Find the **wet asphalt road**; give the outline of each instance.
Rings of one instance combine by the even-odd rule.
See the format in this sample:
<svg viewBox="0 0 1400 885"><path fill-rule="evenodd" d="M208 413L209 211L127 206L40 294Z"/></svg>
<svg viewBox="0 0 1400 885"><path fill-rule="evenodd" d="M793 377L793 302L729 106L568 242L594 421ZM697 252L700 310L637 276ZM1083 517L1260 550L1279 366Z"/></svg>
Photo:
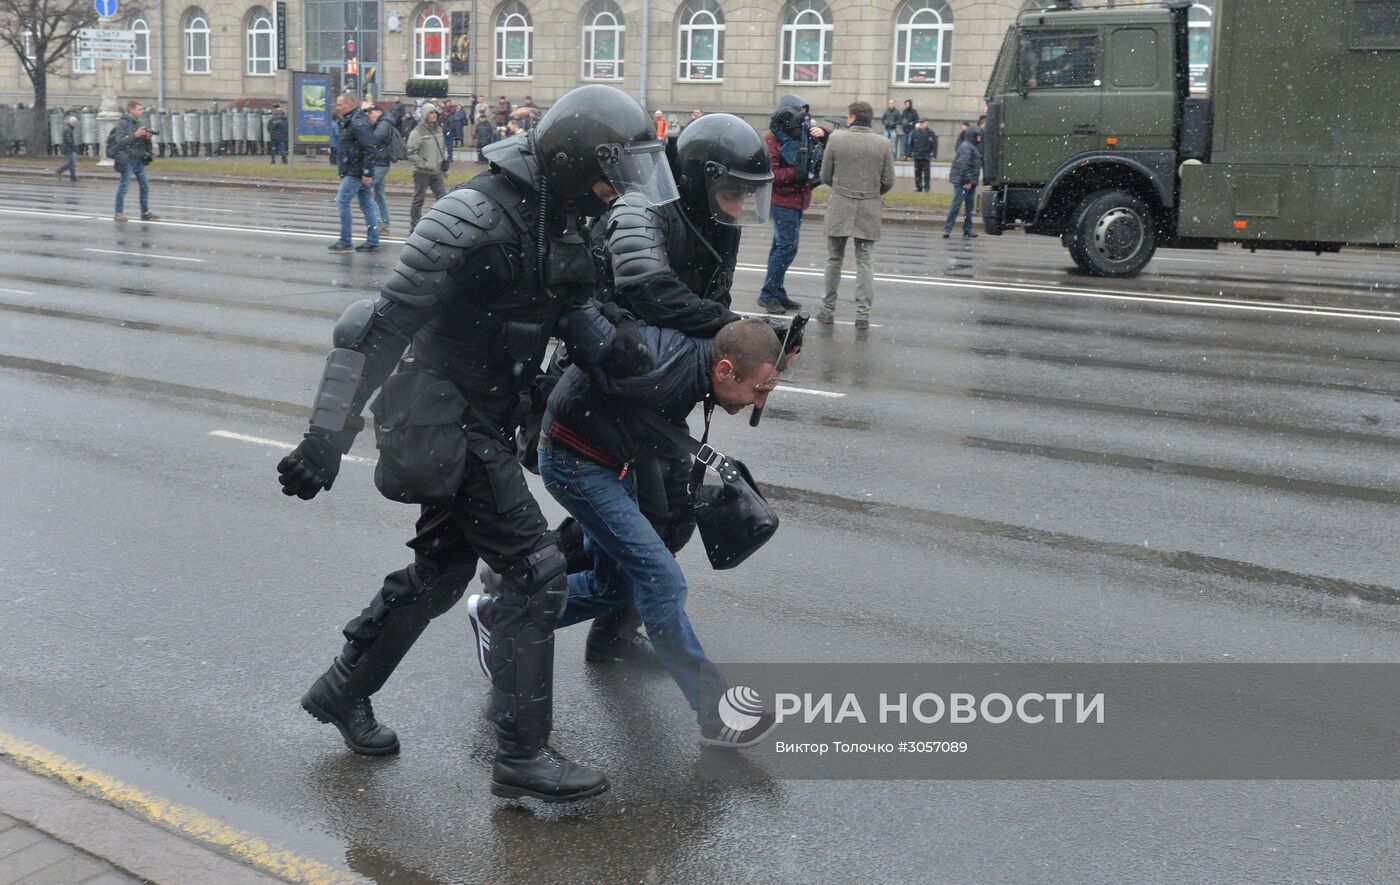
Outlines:
<svg viewBox="0 0 1400 885"><path fill-rule="evenodd" d="M347 302L372 295L395 255L328 255L329 197L162 185L153 192L161 224L112 224L109 180L66 186L0 178L0 228L7 244L0 279L0 553L0 728L298 851L383 882L1044 881L1396 881L1394 782L860 782L776 780L748 762L740 785L705 780L688 709L666 678L582 666L582 627L559 634L556 744L611 774L613 791L583 806L543 810L498 802L485 792L492 748L463 605L435 623L375 705L405 744L399 758L358 759L295 703L339 647L338 629L405 560L413 513L376 495L368 465L347 462L333 491L307 504L278 494L273 466L301 431L335 318ZM1400 475L1398 256L1164 252L1139 280L1104 283L1079 278L1056 241L1018 236L943 241L932 231L892 226L877 250L876 328L857 337L847 280L837 327L814 330L789 384L822 393L779 391L759 429L720 416L715 441L750 465L782 511L783 531L738 572L711 572L696 545L684 552L693 621L715 660L1036 662L1400 661L1400 587L1391 564ZM825 243L809 225L789 290L815 308ZM751 308L767 247L766 231L747 237L735 306ZM551 518L561 512L535 484ZM373 457L367 436L353 454Z"/></svg>

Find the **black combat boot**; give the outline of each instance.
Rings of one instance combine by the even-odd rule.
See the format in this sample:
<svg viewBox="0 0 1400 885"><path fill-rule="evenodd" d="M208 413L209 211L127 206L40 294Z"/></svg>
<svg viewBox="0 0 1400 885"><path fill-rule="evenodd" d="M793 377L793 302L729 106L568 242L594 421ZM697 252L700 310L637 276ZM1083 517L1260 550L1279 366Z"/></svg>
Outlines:
<svg viewBox="0 0 1400 885"><path fill-rule="evenodd" d="M641 621L634 608L630 604L625 611L595 618L588 633L585 650L585 660L591 663L624 663L636 666L661 667L660 661L651 643L640 631Z"/></svg>
<svg viewBox="0 0 1400 885"><path fill-rule="evenodd" d="M609 782L601 772L570 761L547 743L534 750L516 740L512 724L497 725L498 749L493 768L491 791L493 795L507 799L530 798L553 803L577 801L601 794L609 789Z"/></svg>
<svg viewBox="0 0 1400 885"><path fill-rule="evenodd" d="M369 695L355 689L351 680L353 671L342 656L335 659L331 666L313 685L301 699L301 706L317 720L337 726L347 746L357 753L374 756L394 754L400 750L399 741L394 731L376 721Z"/></svg>

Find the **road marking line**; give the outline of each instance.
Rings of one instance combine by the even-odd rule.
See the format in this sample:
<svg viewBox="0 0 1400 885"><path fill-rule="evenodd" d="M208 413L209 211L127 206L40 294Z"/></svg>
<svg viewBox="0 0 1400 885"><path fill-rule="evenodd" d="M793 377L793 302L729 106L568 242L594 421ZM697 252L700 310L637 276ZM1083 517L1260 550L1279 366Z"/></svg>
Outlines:
<svg viewBox="0 0 1400 885"><path fill-rule="evenodd" d="M206 263L205 259L192 258L176 256L171 256L153 253L116 250L93 248L84 248L83 251L96 253L120 255L139 257L200 263Z"/></svg>
<svg viewBox="0 0 1400 885"><path fill-rule="evenodd" d="M207 434L211 436L256 444L290 451L296 448L297 444L221 430L214 430ZM369 466L373 466L377 463L375 459L369 459L358 456L344 455L344 460Z"/></svg>
<svg viewBox="0 0 1400 885"><path fill-rule="evenodd" d="M765 319L770 317L791 319L788 317L784 317L781 315L776 315L765 312L737 310L733 312L745 317L756 317L761 319ZM846 321L834 320L834 324L840 325L853 326L854 321ZM883 328L882 324L871 323L869 328Z"/></svg>
<svg viewBox="0 0 1400 885"><path fill-rule="evenodd" d="M950 280L940 277L906 277L875 274L876 281L944 288L957 288L1027 294L1045 294L1104 300L1180 305L1222 310L1240 310L1301 316L1316 316L1396 323L1400 323L1400 313L1332 308L1314 308L1303 306L1267 305L1222 298L1215 299L1202 296L1175 296L1129 293L1118 290L1078 290L1062 288L1038 288L1033 285L984 282L965 280ZM789 269L786 273L800 276L823 277L824 272ZM737 270L755 273L766 273L766 267L754 265L737 265ZM843 274L843 279L853 279L853 275Z"/></svg>
<svg viewBox="0 0 1400 885"><path fill-rule="evenodd" d="M0 731L0 752L28 770L60 780L78 791L110 803L140 818L176 831L185 837L230 854L263 871L292 881L309 885L345 885L364 881L357 876L273 846L258 837L242 832L205 813L184 807L125 783L102 772L60 756L37 745Z"/></svg>
<svg viewBox="0 0 1400 885"><path fill-rule="evenodd" d="M233 214L239 214L240 210L225 209L206 207L190 206L175 204L171 204L161 201L161 208L167 208L186 209L203 212L213 212Z"/></svg>
<svg viewBox="0 0 1400 885"><path fill-rule="evenodd" d="M36 294L32 291L0 287L0 292L24 295L31 295Z"/></svg>
<svg viewBox="0 0 1400 885"><path fill-rule="evenodd" d="M0 209L0 214L13 214L29 216L39 216L49 218L63 218L87 220L95 220L96 216L65 213L54 212L41 210L33 210L13 209L8 208L4 209Z"/></svg>

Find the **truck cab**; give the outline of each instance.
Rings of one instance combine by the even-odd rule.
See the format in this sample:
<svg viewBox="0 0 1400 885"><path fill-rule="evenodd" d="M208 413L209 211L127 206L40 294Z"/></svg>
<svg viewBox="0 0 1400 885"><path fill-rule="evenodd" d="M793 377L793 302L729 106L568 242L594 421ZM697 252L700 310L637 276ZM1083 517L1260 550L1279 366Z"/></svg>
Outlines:
<svg viewBox="0 0 1400 885"><path fill-rule="evenodd" d="M986 231L995 235L1017 225L1032 233L1061 236L1082 269L1097 275L1131 275L1147 263L1160 240L1172 238L1183 112L1190 90L1186 21L1188 1L1152 7L1029 11L1007 33L988 91L983 160L988 192L983 204Z"/></svg>

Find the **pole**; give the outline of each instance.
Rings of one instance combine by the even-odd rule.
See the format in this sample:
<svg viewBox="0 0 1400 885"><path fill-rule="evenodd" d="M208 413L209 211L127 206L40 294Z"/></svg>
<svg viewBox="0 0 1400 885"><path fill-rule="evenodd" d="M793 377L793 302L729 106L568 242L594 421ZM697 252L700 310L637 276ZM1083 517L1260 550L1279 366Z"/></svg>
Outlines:
<svg viewBox="0 0 1400 885"><path fill-rule="evenodd" d="M164 14L165 4L164 0L158 0L157 8L156 53L157 77L157 110L165 110L165 101L164 30L165 18ZM148 43L147 52L150 48Z"/></svg>
<svg viewBox="0 0 1400 885"><path fill-rule="evenodd" d="M114 160L107 158L104 147L108 133L114 128L121 115L118 110L114 82L114 61L104 59L98 61L100 84L102 95L101 103L97 114L98 128L98 167L114 167ZM100 16L98 25L101 30L109 30L113 19L107 16Z"/></svg>
<svg viewBox="0 0 1400 885"><path fill-rule="evenodd" d="M478 42L478 27L477 0L472 0L471 9L471 20L472 36L471 40L472 52L471 66L472 86L472 95L479 97L477 81L478 68L482 57L480 44ZM474 121L469 121L469 125L474 125Z"/></svg>
<svg viewBox="0 0 1400 885"><path fill-rule="evenodd" d="M647 100L649 75L649 17L650 5L649 0L642 0L642 26L639 94L641 103L645 109L650 110Z"/></svg>

